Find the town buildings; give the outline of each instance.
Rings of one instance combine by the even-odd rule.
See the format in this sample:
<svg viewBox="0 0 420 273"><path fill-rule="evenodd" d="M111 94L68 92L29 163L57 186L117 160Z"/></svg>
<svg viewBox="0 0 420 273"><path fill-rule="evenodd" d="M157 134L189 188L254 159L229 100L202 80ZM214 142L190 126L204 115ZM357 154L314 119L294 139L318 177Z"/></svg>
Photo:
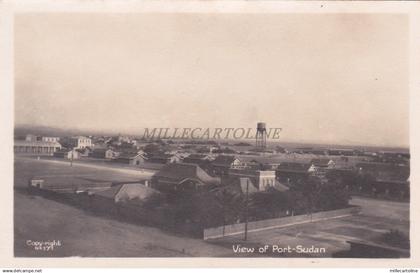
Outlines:
<svg viewBox="0 0 420 273"><path fill-rule="evenodd" d="M374 191L386 194L409 196L409 151L398 149L381 150L370 148L342 148L322 147L318 146L297 148L288 147L288 151L295 152L274 154L262 153L251 153L254 147L243 143L233 144L228 142L222 143L211 143L195 141L156 141L138 140L134 137L114 136L79 136L75 137L39 136L32 134L17 136L14 145L15 154L36 155L46 155L69 160L89 160L91 164L103 160L110 164L124 164L155 171L160 170L167 170L167 166L178 163L179 173L187 172L186 177L196 178L199 174L189 175L189 169L180 163L199 166L197 173L205 173L204 181L232 177L237 178L246 177L253 181L256 189L261 190L279 182L289 186L299 181L303 181L310 176L319 177L324 183L344 176L348 187L353 187L347 180L356 181L364 191ZM174 186L175 182L167 185Z"/></svg>

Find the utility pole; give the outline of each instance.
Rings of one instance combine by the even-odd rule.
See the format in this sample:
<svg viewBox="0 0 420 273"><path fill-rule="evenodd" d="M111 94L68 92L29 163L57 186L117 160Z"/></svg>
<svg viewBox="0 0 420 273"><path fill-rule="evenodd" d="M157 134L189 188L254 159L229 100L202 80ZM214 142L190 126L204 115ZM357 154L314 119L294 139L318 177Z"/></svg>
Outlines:
<svg viewBox="0 0 420 273"><path fill-rule="evenodd" d="M70 166L72 167L73 160L73 156L74 156L73 150L71 150L71 159L70 164L71 162Z"/></svg>
<svg viewBox="0 0 420 273"><path fill-rule="evenodd" d="M220 192L221 194L222 207L223 213L223 224L222 237L226 236L225 235L226 216L225 213L226 215L225 209L226 211L225 204L226 199L225 190L224 190ZM223 178L221 174L220 175L220 180L222 184Z"/></svg>
<svg viewBox="0 0 420 273"><path fill-rule="evenodd" d="M223 203L226 201L222 199L223 215L223 224L222 237L226 236L225 235L225 227L226 223L225 208L225 204Z"/></svg>
<svg viewBox="0 0 420 273"><path fill-rule="evenodd" d="M247 241L248 225L248 200L249 182L249 178L246 178L246 188L245 205L245 227L244 240Z"/></svg>
<svg viewBox="0 0 420 273"><path fill-rule="evenodd" d="M313 200L311 196L311 200L310 198L311 202L310 213L310 222L312 223L313 208Z"/></svg>

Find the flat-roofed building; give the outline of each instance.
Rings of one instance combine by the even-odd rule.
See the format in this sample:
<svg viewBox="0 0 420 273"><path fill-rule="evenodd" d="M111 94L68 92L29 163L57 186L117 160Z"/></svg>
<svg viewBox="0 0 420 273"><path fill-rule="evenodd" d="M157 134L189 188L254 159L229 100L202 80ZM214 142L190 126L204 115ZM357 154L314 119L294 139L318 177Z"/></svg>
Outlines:
<svg viewBox="0 0 420 273"><path fill-rule="evenodd" d="M61 145L57 142L34 141L33 141L14 140L14 153L17 154L35 154L52 155L61 148Z"/></svg>

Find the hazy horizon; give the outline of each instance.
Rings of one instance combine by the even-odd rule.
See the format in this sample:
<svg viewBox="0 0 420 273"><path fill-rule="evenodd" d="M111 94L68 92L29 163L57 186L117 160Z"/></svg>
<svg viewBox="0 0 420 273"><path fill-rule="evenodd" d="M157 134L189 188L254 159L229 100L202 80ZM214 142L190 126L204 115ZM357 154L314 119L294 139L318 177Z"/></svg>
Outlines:
<svg viewBox="0 0 420 273"><path fill-rule="evenodd" d="M133 134L140 133L145 128L237 127L254 128L258 121L266 122L268 127L283 128L280 141L400 147L409 147L408 80L408 20L406 15L391 14L145 14L18 14L15 18L15 124Z"/></svg>
<svg viewBox="0 0 420 273"><path fill-rule="evenodd" d="M63 135L70 136L75 136L80 134L92 136L114 136L123 135L140 138L144 135L144 131L134 132L128 132L86 129L64 128L25 124L15 125L15 131L17 130L21 132L23 130L25 134L15 134L15 137L19 136L22 137L26 134L45 135L45 130L52 131L62 130L61 132L55 135L47 134L51 136L59 136ZM272 144L276 143L281 144L310 145L320 146L329 147L327 146L336 147L369 147L390 148L410 150L410 145L383 145L363 143L358 143L354 142L350 143L335 143L319 141L303 140L285 140L281 138L279 139L268 139L267 142ZM212 139L214 138L206 139L197 139L187 138L191 140L198 141L216 140L219 142L227 141L255 143L255 139L250 139L242 138L237 139L233 138L225 139ZM176 140L186 140L184 139L173 139ZM71 132L72 134L67 134Z"/></svg>

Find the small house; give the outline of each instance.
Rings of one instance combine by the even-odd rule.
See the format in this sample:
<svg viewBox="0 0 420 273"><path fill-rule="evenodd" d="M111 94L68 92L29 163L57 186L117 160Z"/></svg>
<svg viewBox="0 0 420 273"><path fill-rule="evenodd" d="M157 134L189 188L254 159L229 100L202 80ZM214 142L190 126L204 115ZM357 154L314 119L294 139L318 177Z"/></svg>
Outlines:
<svg viewBox="0 0 420 273"><path fill-rule="evenodd" d="M132 165L139 165L145 162L147 158L145 156L143 153L135 153L123 152L114 159L112 160L115 162Z"/></svg>
<svg viewBox="0 0 420 273"><path fill-rule="evenodd" d="M69 150L64 149L54 152L53 156L57 158L62 158L72 160L78 159L81 157L79 152L75 150Z"/></svg>

